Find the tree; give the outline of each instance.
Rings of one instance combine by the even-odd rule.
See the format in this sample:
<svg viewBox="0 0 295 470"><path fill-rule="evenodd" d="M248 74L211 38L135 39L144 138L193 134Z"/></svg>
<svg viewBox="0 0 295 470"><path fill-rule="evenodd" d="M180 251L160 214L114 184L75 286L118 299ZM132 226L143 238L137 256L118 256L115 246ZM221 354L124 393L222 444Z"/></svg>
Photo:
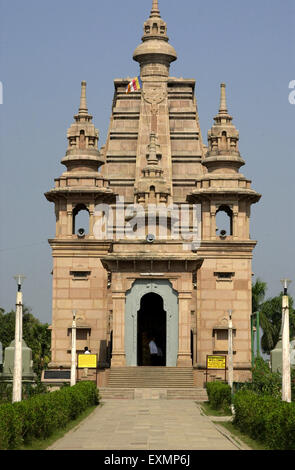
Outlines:
<svg viewBox="0 0 295 470"><path fill-rule="evenodd" d="M262 341L262 346L263 350L269 354L271 350L275 347L279 339L281 329L282 317L282 298L283 294L282 293L278 296L274 297L267 300L262 304L261 309L262 315L266 318L268 322L271 326L270 328L272 333L270 339L265 338L263 334ZM289 310L290 332L290 339L294 337L295 333L295 311L293 307L293 299L289 296Z"/></svg>
<svg viewBox="0 0 295 470"><path fill-rule="evenodd" d="M259 277L252 286L252 313L259 312L259 322L263 332L262 336L261 341L262 348L264 353L268 353L272 348L274 333L273 326L266 315L263 309L264 302L265 296L267 289L267 283L263 282Z"/></svg>
<svg viewBox="0 0 295 470"><path fill-rule="evenodd" d="M252 312L260 311L260 325L263 331L261 342L262 348L264 353L270 354L270 352L276 345L278 341L281 328L282 312L282 294L264 301L267 288L267 284L258 278L252 286ZM290 339L294 337L295 333L295 312L293 306L293 299L289 296L290 318Z"/></svg>

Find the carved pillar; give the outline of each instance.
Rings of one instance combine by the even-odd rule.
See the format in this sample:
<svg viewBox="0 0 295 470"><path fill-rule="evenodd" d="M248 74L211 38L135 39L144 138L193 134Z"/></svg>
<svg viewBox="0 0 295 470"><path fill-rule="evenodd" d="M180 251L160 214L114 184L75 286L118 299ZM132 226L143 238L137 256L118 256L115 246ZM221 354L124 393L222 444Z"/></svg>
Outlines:
<svg viewBox="0 0 295 470"><path fill-rule="evenodd" d="M94 238L93 230L94 224L94 205L95 204L91 203L89 205L89 238Z"/></svg>
<svg viewBox="0 0 295 470"><path fill-rule="evenodd" d="M216 205L212 203L211 202L210 213L210 219L211 235L211 239L215 239L216 237Z"/></svg>
<svg viewBox="0 0 295 470"><path fill-rule="evenodd" d="M71 237L73 233L73 214L72 205L71 203L67 203L67 223L68 221L67 228L67 233L68 237Z"/></svg>
<svg viewBox="0 0 295 470"><path fill-rule="evenodd" d="M234 204L233 209L233 232L232 234L234 239L238 239L239 238L239 234L238 229L239 231L238 224L238 219L239 213L238 208L239 210L238 204Z"/></svg>
<svg viewBox="0 0 295 470"><path fill-rule="evenodd" d="M114 292L112 296L113 302L113 349L112 354L111 367L122 367L126 365L125 344L125 291L123 292Z"/></svg>
<svg viewBox="0 0 295 470"><path fill-rule="evenodd" d="M193 366L196 367L197 363L197 328L193 328L192 330L193 334Z"/></svg>
<svg viewBox="0 0 295 470"><path fill-rule="evenodd" d="M192 367L191 353L190 342L190 314L191 296L191 292L179 292L178 301L179 299L179 343L178 348L177 367Z"/></svg>
<svg viewBox="0 0 295 470"><path fill-rule="evenodd" d="M56 224L56 237L58 238L60 234L60 230L59 215L60 208L59 206L59 202L60 201L56 202L55 207Z"/></svg>

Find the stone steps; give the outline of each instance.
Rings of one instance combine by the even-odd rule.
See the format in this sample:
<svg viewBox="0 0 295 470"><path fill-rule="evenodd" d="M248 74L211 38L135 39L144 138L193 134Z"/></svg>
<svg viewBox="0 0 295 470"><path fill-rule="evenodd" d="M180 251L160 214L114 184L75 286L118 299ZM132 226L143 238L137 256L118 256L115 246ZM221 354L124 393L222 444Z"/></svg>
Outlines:
<svg viewBox="0 0 295 470"><path fill-rule="evenodd" d="M184 399L193 400L199 402L203 402L208 401L207 393L205 389L196 388L121 388L103 387L99 389L99 393L102 399L160 399L175 400L179 399L186 400Z"/></svg>
<svg viewBox="0 0 295 470"><path fill-rule="evenodd" d="M194 388L193 372L192 368L160 367L126 367L120 368L110 369L110 372L108 382L108 387L114 388L117 387L122 389L133 388L148 388L152 389L157 388L172 388L176 389L181 388Z"/></svg>
<svg viewBox="0 0 295 470"><path fill-rule="evenodd" d="M99 389L100 394L103 399L189 399L202 402L208 400L206 390L194 386L193 373L193 368L162 367L125 367L110 369L109 374L108 385Z"/></svg>

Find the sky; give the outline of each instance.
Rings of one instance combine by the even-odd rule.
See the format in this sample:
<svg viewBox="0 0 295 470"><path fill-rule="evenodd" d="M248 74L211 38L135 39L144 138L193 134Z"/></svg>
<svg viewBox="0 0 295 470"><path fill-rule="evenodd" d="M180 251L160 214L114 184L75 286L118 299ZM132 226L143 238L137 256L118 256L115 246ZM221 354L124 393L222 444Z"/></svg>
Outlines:
<svg viewBox="0 0 295 470"><path fill-rule="evenodd" d="M8 311L15 307L16 285L13 276L19 272L27 276L23 286L24 302L41 321L51 323L52 260L48 239L54 237L55 225L54 207L44 196L64 170L60 162L67 148L66 133L79 106L81 80L86 80L89 112L94 116L94 122L100 133L100 147L104 145L110 120L115 78L133 77L139 74L138 64L132 60L133 51L141 41L144 21L149 17L152 0L132 2L118 0L81 2L77 0L0 0L0 81L3 86L3 102L0 106L0 306ZM227 84L228 108L240 133L240 152L247 164L240 171L252 181L252 187L262 195L261 201L252 207L251 238L258 241L253 260L254 279L259 277L268 284L267 297L277 295L281 289L280 278L291 278L290 294L295 296L294 138L295 122L295 106L289 102L289 83L295 79L294 56L295 32L295 0L209 0L159 0L161 16L167 22L170 41L177 51L178 59L171 67L171 76L195 79L197 100L202 133L205 143L219 105L219 88L222 81Z"/></svg>

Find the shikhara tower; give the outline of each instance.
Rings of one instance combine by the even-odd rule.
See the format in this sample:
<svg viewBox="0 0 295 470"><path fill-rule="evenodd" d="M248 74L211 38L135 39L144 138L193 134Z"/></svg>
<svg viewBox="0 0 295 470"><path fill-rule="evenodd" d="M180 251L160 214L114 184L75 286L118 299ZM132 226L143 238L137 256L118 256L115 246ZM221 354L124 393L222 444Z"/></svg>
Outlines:
<svg viewBox="0 0 295 470"><path fill-rule="evenodd" d="M98 151L98 135L86 104L86 83L82 82L80 108L68 133L68 149L62 161L67 170L55 182L55 188L45 194L47 199L55 204L56 222L56 236L51 241L53 260L52 367L70 367L70 354L72 311L77 310L78 324L77 350L82 351L86 346L99 357L98 385L107 384L109 374L117 368L148 366L147 339L153 335L163 351L162 366L188 369L194 378L195 385L203 386L207 354L227 354L228 310L233 310L235 380L242 381L249 377L251 365L251 337L250 333L252 261L252 253L256 243L250 237L250 207L261 198L251 187L251 182L239 172L244 162L238 150L239 134L227 109L225 84L221 84L221 96L219 110L208 136L208 147L203 143L195 95L195 80L170 77L170 64L177 59L176 51L169 43L166 24L161 17L158 2L154 0L149 18L144 24L142 42L134 51L133 58L140 66L142 90L126 94L126 88L131 78L116 79L111 118L106 144ZM146 209L150 203L164 206L201 205L202 221L201 245L196 249L184 250L183 241L169 238L170 219L166 239L160 238L156 229L153 243L147 242L148 228L143 237L125 238L117 227L114 238L96 239L93 228L99 217L95 210L97 204L107 204L113 209L119 195L124 202L125 208L134 203L141 204ZM83 211L88 219L83 231L78 232L77 219Z"/></svg>

